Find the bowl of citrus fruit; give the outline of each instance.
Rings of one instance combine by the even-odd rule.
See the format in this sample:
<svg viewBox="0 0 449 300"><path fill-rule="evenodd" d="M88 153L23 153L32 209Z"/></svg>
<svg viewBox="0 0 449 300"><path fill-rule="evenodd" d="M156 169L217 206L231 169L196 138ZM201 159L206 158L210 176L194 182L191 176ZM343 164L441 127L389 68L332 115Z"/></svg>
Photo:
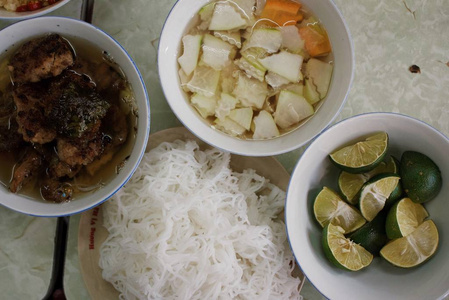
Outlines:
<svg viewBox="0 0 449 300"><path fill-rule="evenodd" d="M449 173L449 139L425 122L403 115L391 113L369 113L347 119L331 127L315 139L301 157L293 172L289 186L285 211L287 231L291 247L299 265L312 284L326 297L332 299L443 299L449 295L449 261L445 255L449 250L449 219L446 215L449 208L447 177Z"/></svg>

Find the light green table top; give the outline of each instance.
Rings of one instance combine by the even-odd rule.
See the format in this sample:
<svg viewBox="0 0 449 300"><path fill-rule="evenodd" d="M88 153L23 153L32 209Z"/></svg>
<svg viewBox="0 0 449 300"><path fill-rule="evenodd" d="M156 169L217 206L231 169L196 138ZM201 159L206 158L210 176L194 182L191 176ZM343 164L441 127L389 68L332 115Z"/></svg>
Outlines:
<svg viewBox="0 0 449 300"><path fill-rule="evenodd" d="M353 39L355 55L355 75L353 84L346 104L334 123L354 115L376 111L401 113L423 120L449 137L449 6L446 0L421 1L417 0L370 0L362 1L334 0L346 20ZM96 0L93 24L103 29L121 43L135 61L143 76L150 96L152 121L151 132L180 125L165 100L158 79L156 59L158 38L164 21L175 0ZM56 219L30 217L0 207L0 299L41 299L45 294L50 280ZM77 236L79 216L71 216L68 249L65 273L65 288L67 299L89 299L79 268L77 249ZM51 14L78 18L82 0L73 0ZM290 173L305 147L277 157ZM324 299L307 281L301 293L306 300ZM408 67L415 64L421 68L421 74L412 74ZM0 21L0 29L11 23Z"/></svg>

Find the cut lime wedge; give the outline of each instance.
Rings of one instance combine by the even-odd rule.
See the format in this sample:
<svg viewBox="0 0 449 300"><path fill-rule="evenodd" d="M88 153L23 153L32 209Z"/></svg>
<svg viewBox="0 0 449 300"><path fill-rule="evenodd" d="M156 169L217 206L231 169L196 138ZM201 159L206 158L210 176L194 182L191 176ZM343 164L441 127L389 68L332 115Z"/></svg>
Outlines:
<svg viewBox="0 0 449 300"><path fill-rule="evenodd" d="M390 156L388 160L387 159L386 172L388 172L398 174L399 174L399 168L400 164L399 160L394 157L395 156Z"/></svg>
<svg viewBox="0 0 449 300"><path fill-rule="evenodd" d="M404 198L397 202L390 210L387 217L386 224L386 229L387 235L389 239L394 239L409 235L411 233L429 216L427 211L421 204L415 203L409 198Z"/></svg>
<svg viewBox="0 0 449 300"><path fill-rule="evenodd" d="M362 187L364 183L374 176L381 173L387 172L387 164L381 162L376 168L368 172L359 174L354 174L343 171L339 174L338 185L340 190L346 201L354 205L358 204L359 199L355 197Z"/></svg>
<svg viewBox="0 0 449 300"><path fill-rule="evenodd" d="M394 240L383 247L380 253L382 257L395 266L403 268L409 268L417 266L429 259L436 251L439 241L439 237L437 228L432 220L428 220L424 222L410 234L404 237Z"/></svg>
<svg viewBox="0 0 449 300"><path fill-rule="evenodd" d="M323 231L322 244L326 257L336 266L345 270L356 271L360 270L368 266L373 261L373 255L362 247L344 236L344 229L339 226L328 224Z"/></svg>
<svg viewBox="0 0 449 300"><path fill-rule="evenodd" d="M322 227L324 227L331 223L342 227L346 234L361 227L366 221L357 209L343 201L334 191L327 187L323 187L323 188L315 199L314 206L314 211L315 217Z"/></svg>
<svg viewBox="0 0 449 300"><path fill-rule="evenodd" d="M376 215L384 208L386 201L390 196L391 194L396 188L399 183L400 178L398 175L390 173L384 173L376 176L369 180L361 189L359 199L359 205L362 215L365 219L369 221L373 220Z"/></svg>
<svg viewBox="0 0 449 300"><path fill-rule="evenodd" d="M386 154L388 147L388 136L386 132L381 132L370 136L364 140L351 145L347 146L332 153L329 156L332 162L338 167L344 171L351 173L361 173L370 171L380 164Z"/></svg>

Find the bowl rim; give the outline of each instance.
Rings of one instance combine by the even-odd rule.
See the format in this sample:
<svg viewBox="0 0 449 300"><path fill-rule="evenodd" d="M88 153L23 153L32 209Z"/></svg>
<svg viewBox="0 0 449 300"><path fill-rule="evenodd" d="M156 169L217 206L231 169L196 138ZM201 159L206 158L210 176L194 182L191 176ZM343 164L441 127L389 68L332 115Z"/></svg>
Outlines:
<svg viewBox="0 0 449 300"><path fill-rule="evenodd" d="M348 84L343 98L338 108L334 113L317 132L309 134L304 140L298 143L294 143L289 146L284 143L279 141L285 140L285 136L291 136L296 131L300 130L301 128L289 132L284 135L270 139L258 140L245 140L236 138L205 125L200 125L206 132L200 129L199 131L194 130L183 117L183 111L177 109L176 104L167 97L168 91L173 88L163 80L166 69L162 67L161 59L164 55L164 41L169 38L167 34L164 35L167 23L173 18L173 12L183 1L177 0L170 10L163 24L160 35L160 41L158 45L157 58L158 72L161 85L164 96L171 109L181 123L197 137L218 149L240 155L245 156L270 156L284 154L297 149L303 146L325 131L340 113L347 101L353 83L355 68L355 58L353 41L350 31L342 14L336 5L333 0L326 0L326 1L338 18L343 28L349 49L350 74ZM278 141L276 147L271 146L272 150L265 150L266 147L272 145L273 141ZM239 143L238 149L234 149L229 143ZM219 136L215 141L210 135ZM201 0L206 4L210 0ZM198 122L204 123L203 119ZM180 89L178 85L175 89Z"/></svg>
<svg viewBox="0 0 449 300"><path fill-rule="evenodd" d="M290 190L290 186L292 185L292 180L299 167L298 167L301 161L305 155L314 145L319 138L325 133L335 128L342 126L346 123L351 121L354 119L362 119L366 117L383 116L387 117L392 116L404 119L418 123L431 130L438 135L447 142L449 142L449 137L444 134L440 131L431 125L422 120L405 114L393 112L366 112L349 117L338 122L334 124L316 136L304 151L301 156L296 163L291 174L290 181L287 188L286 195L284 206L284 214L287 238L289 246L292 251L293 255L298 266L306 277L312 286L323 296L329 299L328 295L325 295L315 282L308 277L306 272L303 268L298 258L295 254L295 252L292 246L291 239L292 234L290 234L288 223L290 218L287 215L288 210L287 208ZM449 295L449 288L447 293L440 296L444 297Z"/></svg>
<svg viewBox="0 0 449 300"><path fill-rule="evenodd" d="M93 202L86 206L81 207L77 209L72 209L66 213L52 213L38 214L23 210L17 209L0 202L0 205L16 212L35 217L57 217L68 216L78 214L95 207L106 201L125 185L134 174L144 155L149 136L151 124L150 104L148 92L143 77L131 56L121 44L109 34L105 31L94 25L75 18L60 16L44 16L40 17L21 20L18 22L10 24L3 29L2 32L6 32L18 24L39 21L44 23L47 19L60 20L63 22L72 22L82 26L86 26L98 34L103 36L111 41L116 46L120 49L129 61L139 80L140 85L142 89L145 100L141 102L145 102L144 111L141 111L141 107L139 107L139 119L143 120L146 126L140 130L144 130L142 144L138 149L138 156L135 164L128 174L117 187L113 189L99 200ZM136 140L132 150L138 145ZM54 205L63 205L63 203L59 204L55 203Z"/></svg>
<svg viewBox="0 0 449 300"><path fill-rule="evenodd" d="M19 12L14 12L8 11L2 7L0 9L3 10L6 15L7 16L1 16L1 12L0 15L0 20L11 21L15 21L28 19L37 17L42 16L55 10L63 6L69 2L71 1L69 0L61 0L53 4L46 7L44 7L35 11Z"/></svg>

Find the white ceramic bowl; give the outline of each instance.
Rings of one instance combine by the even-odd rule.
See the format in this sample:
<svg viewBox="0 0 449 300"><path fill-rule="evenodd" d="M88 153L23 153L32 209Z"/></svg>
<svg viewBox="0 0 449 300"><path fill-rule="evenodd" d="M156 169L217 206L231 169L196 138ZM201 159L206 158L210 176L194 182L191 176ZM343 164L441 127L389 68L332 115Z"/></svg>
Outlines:
<svg viewBox="0 0 449 300"><path fill-rule="evenodd" d="M449 204L447 197L449 193L449 139L427 124L407 116L391 113L370 113L349 118L331 127L314 140L301 157L292 175L288 189L285 212L288 237L294 254L303 272L314 286L326 297L332 299L396 299L441 299L449 295L449 260L446 255L449 251L449 219L447 215ZM322 229L315 220L313 213L313 201L319 189L325 185L337 189L338 169L328 160L328 154L348 143L352 142L365 135L379 131L386 131L390 138L389 153L399 159L403 151L410 150L419 151L430 157L439 167L442 173L443 181L442 189L436 198L424 204L439 231L439 248L434 256L423 265L410 269L401 269L393 266L378 256L371 265L359 272L351 272L338 269L327 260L321 246Z"/></svg>
<svg viewBox="0 0 449 300"><path fill-rule="evenodd" d="M37 17L51 12L68 3L71 0L61 0L53 4L34 11L18 12L14 12L8 11L4 8L0 8L0 19L13 21L31 18Z"/></svg>
<svg viewBox="0 0 449 300"><path fill-rule="evenodd" d="M305 0L301 1L304 5L312 10L317 17L321 20L328 32L334 53L334 70L332 82L327 96L323 104L314 116L298 129L283 136L268 140L242 140L232 137L210 127L189 104L186 97L180 86L177 59L180 55L181 45L181 39L193 17L209 0L179 0L172 9L163 28L159 45L158 58L159 75L165 96L171 108L178 118L187 128L204 141L217 148L241 155L264 156L281 154L295 149L305 144L329 125L337 115L344 104L352 82L354 62L352 44L349 31L340 13L332 0Z"/></svg>
<svg viewBox="0 0 449 300"><path fill-rule="evenodd" d="M32 37L50 33L58 33L64 36L77 38L86 40L103 50L108 52L116 63L120 66L131 85L135 95L139 114L135 144L129 158L120 173L105 186L92 194L80 197L68 203L57 204L29 198L10 193L5 187L0 186L0 204L19 212L37 216L58 216L75 214L91 208L106 200L125 184L135 170L141 159L146 147L149 131L149 101L144 82L135 64L125 50L118 42L101 30L85 22L73 19L60 17L41 17L18 22L0 31L0 54L3 54L14 45L18 45Z"/></svg>

